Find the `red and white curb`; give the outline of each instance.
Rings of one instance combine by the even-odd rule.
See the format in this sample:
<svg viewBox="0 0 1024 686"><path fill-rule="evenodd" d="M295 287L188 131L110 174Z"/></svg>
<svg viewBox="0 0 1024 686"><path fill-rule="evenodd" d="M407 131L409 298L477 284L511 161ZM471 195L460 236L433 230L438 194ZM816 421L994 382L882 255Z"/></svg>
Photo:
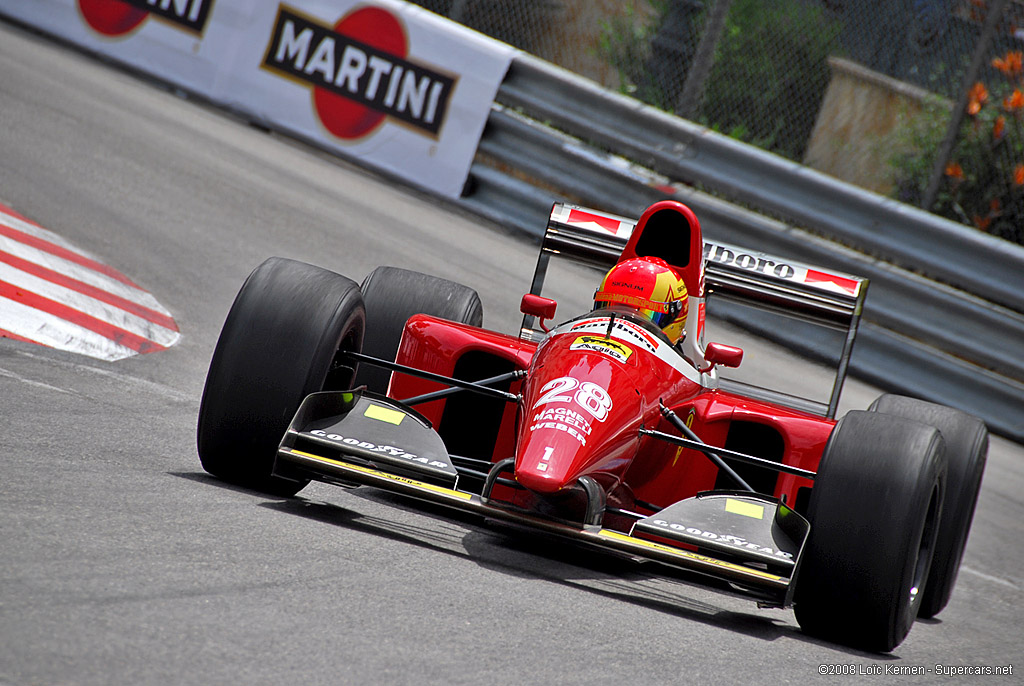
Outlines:
<svg viewBox="0 0 1024 686"><path fill-rule="evenodd" d="M0 337L26 341L109 361L166 349L181 339L178 327L170 314L154 297L116 270L97 261L62 238L0 204Z"/></svg>

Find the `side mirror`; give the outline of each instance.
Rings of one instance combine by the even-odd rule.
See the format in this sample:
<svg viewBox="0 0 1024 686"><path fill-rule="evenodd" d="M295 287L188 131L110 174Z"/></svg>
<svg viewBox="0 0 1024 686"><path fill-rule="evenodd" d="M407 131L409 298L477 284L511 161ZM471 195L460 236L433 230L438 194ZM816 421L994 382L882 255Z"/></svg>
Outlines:
<svg viewBox="0 0 1024 686"><path fill-rule="evenodd" d="M521 313L538 317L541 328L546 332L551 330L545 325L544 320L553 318L555 314L557 306L557 302L552 299L528 293L523 296L520 307Z"/></svg>
<svg viewBox="0 0 1024 686"><path fill-rule="evenodd" d="M743 351L741 348L715 342L707 343L704 356L710 366L720 365L725 367L736 368L741 364L743 356Z"/></svg>

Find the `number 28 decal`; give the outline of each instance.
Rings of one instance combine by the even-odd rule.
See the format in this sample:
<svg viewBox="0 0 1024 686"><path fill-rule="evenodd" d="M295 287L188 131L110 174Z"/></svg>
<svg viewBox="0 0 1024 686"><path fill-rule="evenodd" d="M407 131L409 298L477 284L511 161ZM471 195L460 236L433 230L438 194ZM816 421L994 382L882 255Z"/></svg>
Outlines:
<svg viewBox="0 0 1024 686"><path fill-rule="evenodd" d="M598 421L604 421L612 406L612 399L605 389L593 382L581 382L575 378L566 376L557 378L545 384L541 389L541 398L535 403L534 408L553 402L575 402L590 414Z"/></svg>

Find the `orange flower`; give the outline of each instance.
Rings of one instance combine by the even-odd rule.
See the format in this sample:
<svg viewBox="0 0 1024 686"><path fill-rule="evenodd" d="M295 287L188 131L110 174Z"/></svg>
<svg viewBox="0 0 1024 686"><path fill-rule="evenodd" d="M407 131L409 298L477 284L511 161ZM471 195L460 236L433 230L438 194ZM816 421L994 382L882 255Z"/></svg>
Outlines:
<svg viewBox="0 0 1024 686"><path fill-rule="evenodd" d="M1020 51L1009 51L1004 58L996 58L992 60L991 65L1008 77L1013 77L1024 73L1024 52Z"/></svg>
<svg viewBox="0 0 1024 686"><path fill-rule="evenodd" d="M1014 172L1014 183L1019 186L1024 186L1024 164L1020 164L1015 167Z"/></svg>
<svg viewBox="0 0 1024 686"><path fill-rule="evenodd" d="M990 225L992 220L991 217L982 217L975 215L972 219L977 228L983 231L987 229Z"/></svg>
<svg viewBox="0 0 1024 686"><path fill-rule="evenodd" d="M1003 107L1008 111L1012 112L1016 110L1024 109L1024 92L1023 94L1019 88L1014 90L1012 94L1003 100Z"/></svg>
<svg viewBox="0 0 1024 686"><path fill-rule="evenodd" d="M980 111L981 107L987 100L989 95L987 90L983 83L977 82L972 87L969 92L969 100L966 111L971 116L977 115Z"/></svg>
<svg viewBox="0 0 1024 686"><path fill-rule="evenodd" d="M990 202L990 215L994 213L998 213L1001 207L1000 199L994 197Z"/></svg>
<svg viewBox="0 0 1024 686"><path fill-rule="evenodd" d="M1004 133L1006 120L1005 122L1005 116L999 115L994 122L992 134L995 141L1001 139Z"/></svg>
<svg viewBox="0 0 1024 686"><path fill-rule="evenodd" d="M964 173L960 164L956 162L950 162L945 169L945 175L958 180L963 179Z"/></svg>

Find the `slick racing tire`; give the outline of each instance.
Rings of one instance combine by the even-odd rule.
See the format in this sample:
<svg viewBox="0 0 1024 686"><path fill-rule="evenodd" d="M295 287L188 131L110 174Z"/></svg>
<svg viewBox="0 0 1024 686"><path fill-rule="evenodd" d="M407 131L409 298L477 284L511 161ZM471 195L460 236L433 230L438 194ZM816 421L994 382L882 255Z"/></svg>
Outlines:
<svg viewBox="0 0 1024 686"><path fill-rule="evenodd" d="M274 495L292 496L309 482L283 479L272 474L277 448L300 403L309 394L323 390L343 390L351 388L355 367L338 359L341 351L360 352L365 325L365 312L359 287L354 281L318 267L282 258L270 258L253 271L239 292L229 311L213 355L200 407L197 435L198 450L204 470L225 480Z"/></svg>
<svg viewBox="0 0 1024 686"><path fill-rule="evenodd" d="M923 587L929 570L939 526L946 471L943 438L936 428L896 416L853 410L836 425L824 451L811 494L808 512L811 527L796 581L794 607L797 620L806 634L863 650L886 652L896 647L907 635L919 611Z"/></svg>
<svg viewBox="0 0 1024 686"><path fill-rule="evenodd" d="M394 362L407 319L416 314L425 314L478 327L482 325L483 313L481 301L476 291L458 283L412 271L381 265L366 277L361 287L367 315L367 325L363 348L364 354ZM386 393L391 371L363 363L358 370L356 385L365 384L371 391Z"/></svg>
<svg viewBox="0 0 1024 686"><path fill-rule="evenodd" d="M946 447L947 469L947 487L939 528L938 540L920 608L919 617L930 618L938 614L947 604L952 594L970 529L979 493L988 450L988 430L980 419L955 409L903 396L884 394L873 403L868 410L908 418L936 427L943 436Z"/></svg>

